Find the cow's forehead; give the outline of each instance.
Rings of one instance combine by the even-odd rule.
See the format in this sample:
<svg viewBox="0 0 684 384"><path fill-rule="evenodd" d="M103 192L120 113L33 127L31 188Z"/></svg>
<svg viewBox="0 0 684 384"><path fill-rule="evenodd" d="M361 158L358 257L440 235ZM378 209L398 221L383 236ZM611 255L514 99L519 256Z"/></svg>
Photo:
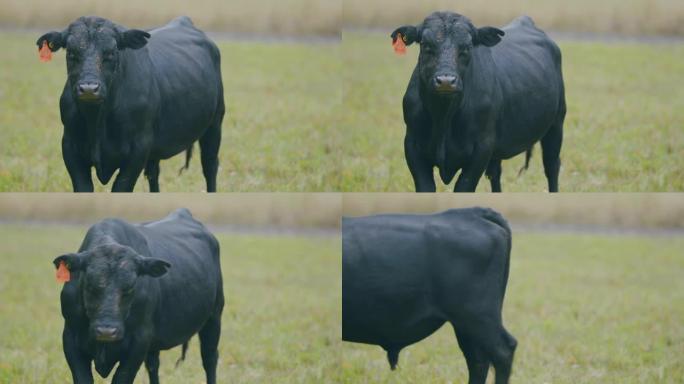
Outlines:
<svg viewBox="0 0 684 384"><path fill-rule="evenodd" d="M471 31L473 27L468 19L460 15L452 13L435 13L427 17L423 24L423 33L434 39L438 42L442 42L449 38L460 44L469 44L472 40Z"/></svg>
<svg viewBox="0 0 684 384"><path fill-rule="evenodd" d="M116 44L116 36L117 32L113 23L105 19L90 17L85 17L77 20L68 27L69 32L67 40L67 44L68 48L79 48L83 49L87 48L89 44L94 44L102 48L113 48Z"/></svg>
<svg viewBox="0 0 684 384"><path fill-rule="evenodd" d="M135 272L135 264L134 255L124 247L113 245L104 245L96 248L91 251L89 256L88 270L89 274L98 275L103 275L107 276L113 274Z"/></svg>

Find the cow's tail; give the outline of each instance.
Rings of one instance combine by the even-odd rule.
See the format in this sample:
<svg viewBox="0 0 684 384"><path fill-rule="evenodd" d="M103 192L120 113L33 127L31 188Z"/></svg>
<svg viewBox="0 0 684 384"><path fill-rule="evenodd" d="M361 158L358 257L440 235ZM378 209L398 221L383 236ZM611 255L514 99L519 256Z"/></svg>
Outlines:
<svg viewBox="0 0 684 384"><path fill-rule="evenodd" d="M507 243L507 247L505 257L502 287L502 304L503 302L503 298L505 295L509 274L510 266L510 257L512 246L512 233L509 225L506 219L502 215L495 211L491 209L484 209L484 218L502 228L505 232L506 239Z"/></svg>
<svg viewBox="0 0 684 384"><path fill-rule="evenodd" d="M532 146L526 151L525 162L524 166L520 169L518 173L518 177L525 171L529 168L529 164L533 153L533 149L534 147Z"/></svg>
<svg viewBox="0 0 684 384"><path fill-rule="evenodd" d="M190 145L186 150L186 158L184 166L179 169L179 176L181 175L183 171L188 169L189 168L189 164L192 157L193 149L194 145Z"/></svg>
<svg viewBox="0 0 684 384"><path fill-rule="evenodd" d="M180 364L182 362L185 360L186 353L188 348L188 341L186 341L186 342L182 344L182 353L180 358L176 361L175 365L176 369Z"/></svg>

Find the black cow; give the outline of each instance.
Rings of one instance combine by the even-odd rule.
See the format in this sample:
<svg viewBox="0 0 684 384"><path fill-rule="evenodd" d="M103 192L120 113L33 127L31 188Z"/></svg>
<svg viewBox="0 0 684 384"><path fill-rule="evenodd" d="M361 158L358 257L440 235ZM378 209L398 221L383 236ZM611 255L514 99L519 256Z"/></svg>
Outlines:
<svg viewBox="0 0 684 384"><path fill-rule="evenodd" d="M186 169L191 155L193 143L199 139L202 166L208 192L215 192L222 121L225 112L219 50L205 34L194 26L188 17L179 17L163 27L148 32L124 27L98 17L80 17L61 32L50 32L40 37L37 42L40 48L46 41L51 51L67 48L67 79L60 101L61 118L64 126L62 145L63 158L75 192L93 191L91 167L95 167L98 179L106 185L118 168L119 172L112 187L112 191L132 191L143 169L149 181L150 191L159 192L159 162L186 150Z"/></svg>
<svg viewBox="0 0 684 384"><path fill-rule="evenodd" d="M459 345L465 356L469 372L469 384L485 384L490 362L496 368L496 384L508 383L517 342L502 326L502 306L508 278L511 243L511 232L505 219L493 210L478 208L448 210L442 213L429 215L385 215L343 219L342 326L342 340L377 345L385 349L391 369L396 367L400 350L429 336L447 322L453 326Z"/></svg>
<svg viewBox="0 0 684 384"><path fill-rule="evenodd" d="M450 12L436 12L427 17L421 25L400 27L391 34L394 42L400 35L405 44L420 43L420 55L403 100L403 113L407 128L404 145L406 158L417 192L432 192L436 191L433 168L437 167L443 182L449 184L459 169L460 174L455 185L455 192L475 191L480 178L485 172L490 179L493 192L500 192L501 161L530 150L536 142L541 140L544 167L550 192L557 192L563 124L566 110L561 64L561 52L557 45L526 16L520 17L501 30L491 27L476 28L467 17Z"/></svg>
<svg viewBox="0 0 684 384"><path fill-rule="evenodd" d="M53 262L60 270L62 262L70 274L70 281L63 286L61 297L62 314L65 320L62 338L64 354L72 373L74 383L92 383L91 362L102 377L107 377L118 362L112 383L132 383L143 361L148 371L150 383L158 383L159 352L183 344L183 357L189 340L194 334L199 333L202 360L208 383L215 384L222 311L224 302L219 255L219 244L213 235L185 209L180 209L159 221L136 225L117 219L106 219L92 226L85 237L78 253L59 256Z"/></svg>

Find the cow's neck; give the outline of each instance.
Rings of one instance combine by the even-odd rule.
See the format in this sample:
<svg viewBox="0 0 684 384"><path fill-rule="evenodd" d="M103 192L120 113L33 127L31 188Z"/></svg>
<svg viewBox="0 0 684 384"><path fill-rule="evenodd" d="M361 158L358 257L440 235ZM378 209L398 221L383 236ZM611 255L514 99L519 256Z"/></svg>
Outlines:
<svg viewBox="0 0 684 384"><path fill-rule="evenodd" d="M445 167L447 159L447 145L453 134L454 127L453 122L454 118L460 113L462 100L460 96L446 98L433 95L428 95L422 99L426 100L425 107L430 115L432 124L431 128L430 143L430 147L435 156L436 165L441 168ZM427 91L423 93L427 94Z"/></svg>
<svg viewBox="0 0 684 384"><path fill-rule="evenodd" d="M85 123L85 133L91 161L96 165L101 162L101 143L106 137L106 116L108 108L107 103L108 100L100 104L94 104L78 103L79 111L83 118Z"/></svg>
<svg viewBox="0 0 684 384"><path fill-rule="evenodd" d="M84 132L90 159L95 168L99 180L104 183L107 183L117 167L113 161L105 161L105 158L110 157L112 151L105 145L110 141L108 138L107 124L112 107L116 102L116 97L117 91L116 86L119 82L120 72L118 72L110 84L107 97L101 104L92 104L77 102L78 108L85 124Z"/></svg>
<svg viewBox="0 0 684 384"><path fill-rule="evenodd" d="M95 342L95 349L93 359L94 365L96 370L101 377L106 378L120 359L121 355L121 342L109 343Z"/></svg>

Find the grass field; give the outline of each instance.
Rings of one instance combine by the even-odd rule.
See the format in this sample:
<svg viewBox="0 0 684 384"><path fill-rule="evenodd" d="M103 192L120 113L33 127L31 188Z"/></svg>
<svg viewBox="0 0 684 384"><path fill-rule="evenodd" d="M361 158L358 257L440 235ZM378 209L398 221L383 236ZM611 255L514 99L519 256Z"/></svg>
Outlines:
<svg viewBox="0 0 684 384"><path fill-rule="evenodd" d="M679 0L603 0L599 2L591 0L576 0L571 2L558 0L490 0L485 3L473 1L455 0L425 0L417 2L400 2L393 0L344 0L342 21L345 27L353 27L390 28L405 24L418 24L430 13L436 10L451 10L467 16L478 25L496 25L503 24L522 14L526 14L532 17L545 28L556 30L633 34L655 34L684 35L684 4Z"/></svg>
<svg viewBox="0 0 684 384"><path fill-rule="evenodd" d="M224 120L217 191L339 191L340 157L340 131L336 125L341 106L341 92L338 81L330 74L340 73L339 44L218 42L222 53L222 67L227 114ZM39 62L35 42L39 34L3 33L0 37L0 66L0 140L4 149L0 152L0 191L71 191L71 183L61 157L62 128L58 104L66 76L64 51L58 52L51 63ZM160 185L162 192L177 191L199 192L206 190L197 149L189 169L178 177L178 171L183 164L184 154L161 162ZM147 181L141 175L136 186L136 191L148 191ZM112 186L101 187L96 180L96 191L108 191Z"/></svg>
<svg viewBox="0 0 684 384"><path fill-rule="evenodd" d="M684 259L681 254L684 238L608 237L591 235L541 234L514 234L511 271L504 309L504 325L518 340L511 383L680 383L684 381L684 364L681 357L684 352ZM390 371L384 351L379 347L343 342L342 353L342 383L374 382L381 383L463 383L467 381L467 368L450 326L444 326L434 335L401 351L397 372Z"/></svg>
<svg viewBox="0 0 684 384"><path fill-rule="evenodd" d="M224 286L227 302L223 315L223 329L219 352L219 382L232 383L276 382L281 383L321 383L339 374L340 284L340 238L330 237L313 238L223 234L218 236L221 246ZM0 226L0 252L2 259L0 266L0 314L3 325L0 329L0 383L71 383L71 376L62 352L61 339L62 320L59 303L60 284L55 281L52 259L62 253L77 250L86 228L23 226ZM180 353L179 347L161 354L160 380L165 383L204 383L198 340L195 336L191 341L186 361L174 370L174 364ZM147 383L147 375L143 367L138 374L137 383ZM97 384L109 381L98 379Z"/></svg>
<svg viewBox="0 0 684 384"><path fill-rule="evenodd" d="M568 108L561 159L560 191L679 191L684 190L684 137L684 45L609 44L594 42L561 41ZM410 47L407 56L399 57L392 53L389 35L344 31L342 44L345 90L343 105L345 113L342 118L344 158L342 185L343 191L413 191L414 185L404 159L403 140L405 129L402 114L401 101L417 57L418 47ZM537 144L529 170L518 178L517 174L524 161L523 155L504 162L502 184L504 191L545 191L547 186L542 167L541 150ZM483 178L477 191L489 191L489 183ZM452 190L453 185L445 187L438 182L438 190Z"/></svg>

